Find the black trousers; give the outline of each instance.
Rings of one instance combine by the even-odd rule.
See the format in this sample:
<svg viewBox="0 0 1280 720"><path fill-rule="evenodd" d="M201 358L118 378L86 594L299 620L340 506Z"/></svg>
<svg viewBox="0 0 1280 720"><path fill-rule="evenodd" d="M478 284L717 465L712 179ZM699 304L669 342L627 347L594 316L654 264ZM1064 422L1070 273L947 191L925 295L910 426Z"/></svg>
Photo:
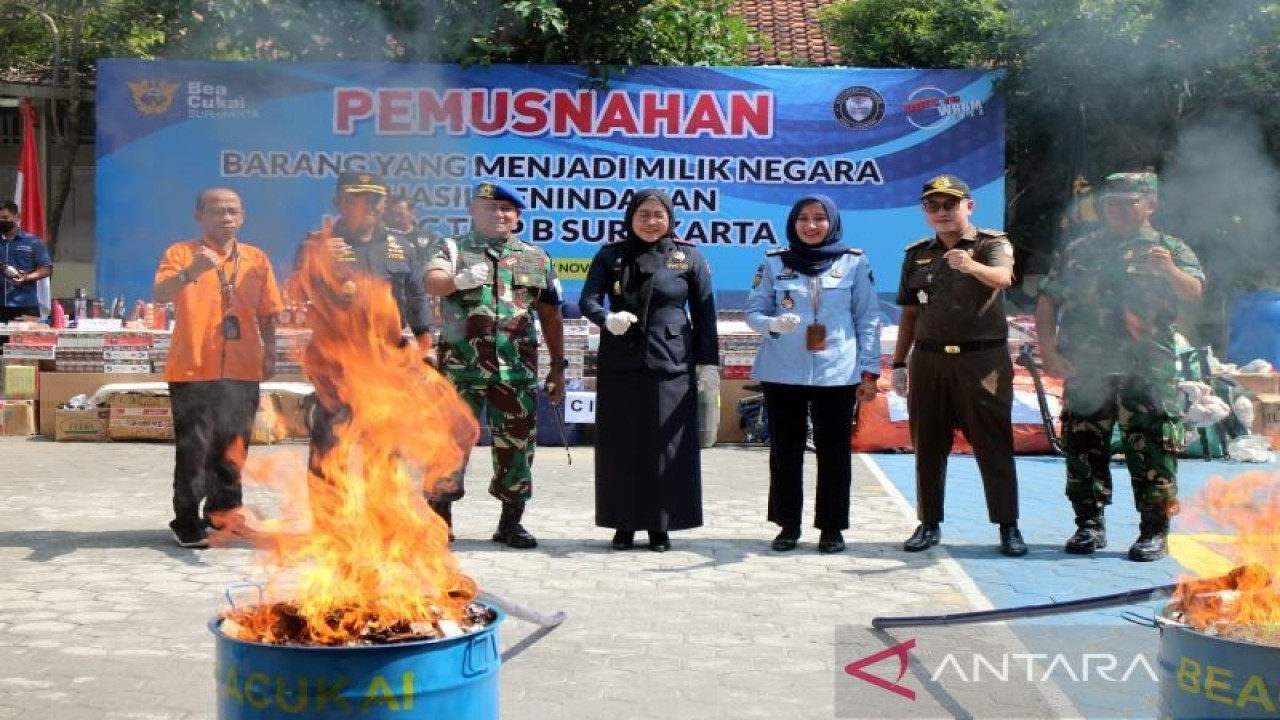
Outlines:
<svg viewBox="0 0 1280 720"><path fill-rule="evenodd" d="M771 444L770 453L770 482L768 520L784 527L800 527L803 502L803 466L808 420L812 420L817 462L817 478L814 526L821 530L839 531L849 528L850 491L852 478L850 442L856 397L855 386L815 386L763 383Z"/></svg>
<svg viewBox="0 0 1280 720"><path fill-rule="evenodd" d="M994 523L1016 522L1018 518L1018 496L1011 417L1013 394L1012 384L1013 370L1007 347L997 347L978 351L953 355L917 349L912 352L909 367L908 403L910 432L916 457L917 516L921 523L943 522L946 469L956 427L960 429L972 447L983 482L989 520Z"/></svg>
<svg viewBox="0 0 1280 720"><path fill-rule="evenodd" d="M173 487L174 529L198 529L202 523L200 504L204 502L203 515L237 508L242 505L241 469L251 436L259 398L259 383L251 381L217 380L211 381L168 383L175 433L176 455Z"/></svg>

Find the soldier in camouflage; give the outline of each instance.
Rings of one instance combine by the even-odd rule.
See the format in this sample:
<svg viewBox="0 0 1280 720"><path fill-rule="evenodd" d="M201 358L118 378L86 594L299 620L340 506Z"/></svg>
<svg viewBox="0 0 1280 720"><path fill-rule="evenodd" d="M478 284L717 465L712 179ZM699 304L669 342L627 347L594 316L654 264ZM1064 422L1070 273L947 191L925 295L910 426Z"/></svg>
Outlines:
<svg viewBox="0 0 1280 720"><path fill-rule="evenodd" d="M1051 270L1041 284L1036 319L1045 371L1065 379L1062 432L1067 461L1066 494L1075 510L1077 530L1064 546L1067 553L1088 554L1106 546L1104 507L1112 502L1110 443L1114 425L1118 421L1137 508L1141 517L1139 538L1129 549L1129 559L1142 562L1164 558L1170 517L1177 512L1176 453L1183 445L1182 409L1177 392L1177 370L1174 339L1178 303L1199 300L1205 278L1194 252L1181 240L1155 230L1148 222L1156 206L1157 177L1151 173L1118 173L1107 177L1103 199L1104 229L1069 243L1056 254Z"/></svg>
<svg viewBox="0 0 1280 720"><path fill-rule="evenodd" d="M536 538L520 525L524 508L532 493L532 465L536 443L537 384L537 336L533 317L536 313L552 361L545 387L551 401L557 404L563 399L565 366L560 286L547 253L512 234L524 204L517 192L499 183L483 182L475 188L470 209L472 229L467 235L441 240L427 265L427 289L440 298L443 321L439 351L439 366L479 418L485 410L491 437L494 474L488 491L504 504L494 541L519 549L536 548ZM440 488L430 500L432 507L451 524L451 503L463 497L463 467L448 487Z"/></svg>

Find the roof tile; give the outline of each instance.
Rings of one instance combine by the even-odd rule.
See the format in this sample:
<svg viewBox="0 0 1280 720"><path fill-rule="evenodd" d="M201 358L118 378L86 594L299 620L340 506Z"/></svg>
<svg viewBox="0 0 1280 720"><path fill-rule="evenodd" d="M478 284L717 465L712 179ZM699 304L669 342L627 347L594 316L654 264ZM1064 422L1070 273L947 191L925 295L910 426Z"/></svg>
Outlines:
<svg viewBox="0 0 1280 720"><path fill-rule="evenodd" d="M834 0L736 0L735 11L760 37L764 42L748 47L748 60L753 65L810 65L827 66L841 64L840 50L824 37L818 18L818 10L831 4Z"/></svg>

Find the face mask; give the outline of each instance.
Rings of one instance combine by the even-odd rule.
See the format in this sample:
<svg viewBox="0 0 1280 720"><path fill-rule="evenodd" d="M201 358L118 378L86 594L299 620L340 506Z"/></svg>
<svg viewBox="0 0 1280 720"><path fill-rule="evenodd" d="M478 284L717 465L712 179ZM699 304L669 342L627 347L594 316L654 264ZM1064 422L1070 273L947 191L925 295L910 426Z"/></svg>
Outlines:
<svg viewBox="0 0 1280 720"><path fill-rule="evenodd" d="M17 225L15 221L9 220L0 220L0 234L7 234L13 230Z"/></svg>

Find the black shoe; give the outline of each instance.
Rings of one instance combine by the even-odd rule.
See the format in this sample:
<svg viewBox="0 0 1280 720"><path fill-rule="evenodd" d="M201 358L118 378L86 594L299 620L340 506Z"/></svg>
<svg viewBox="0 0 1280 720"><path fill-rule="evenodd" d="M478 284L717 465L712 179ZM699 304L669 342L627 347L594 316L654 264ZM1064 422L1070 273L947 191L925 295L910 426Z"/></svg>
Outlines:
<svg viewBox="0 0 1280 720"><path fill-rule="evenodd" d="M631 549L634 547L634 531L617 530L611 542L612 549L620 551Z"/></svg>
<svg viewBox="0 0 1280 720"><path fill-rule="evenodd" d="M822 531L820 537L817 548L819 553L826 554L830 554L842 552L846 548L841 531Z"/></svg>
<svg viewBox="0 0 1280 720"><path fill-rule="evenodd" d="M922 523L916 529L910 538L904 542L903 549L908 552L916 552L923 551L940 543L942 535L940 525L936 523Z"/></svg>
<svg viewBox="0 0 1280 720"><path fill-rule="evenodd" d="M1015 557L1019 557L1025 555L1028 550L1016 523L1005 523L1000 525L999 531L1000 537L1000 552L1006 556Z"/></svg>
<svg viewBox="0 0 1280 720"><path fill-rule="evenodd" d="M498 527L492 537L492 541L504 544L514 549L531 549L537 547L537 539L520 524L524 509L524 504L504 503Z"/></svg>
<svg viewBox="0 0 1280 720"><path fill-rule="evenodd" d="M649 547L651 551L658 552L665 552L671 549L671 545L668 532L649 531Z"/></svg>
<svg viewBox="0 0 1280 720"><path fill-rule="evenodd" d="M172 535L178 546L185 548L208 548L209 544L205 527L202 525L194 529L184 527L178 528L171 526Z"/></svg>
<svg viewBox="0 0 1280 720"><path fill-rule="evenodd" d="M771 549L780 552L787 552L795 549L798 541L801 535L801 531L798 527L794 528L788 528L784 527L771 543Z"/></svg>

